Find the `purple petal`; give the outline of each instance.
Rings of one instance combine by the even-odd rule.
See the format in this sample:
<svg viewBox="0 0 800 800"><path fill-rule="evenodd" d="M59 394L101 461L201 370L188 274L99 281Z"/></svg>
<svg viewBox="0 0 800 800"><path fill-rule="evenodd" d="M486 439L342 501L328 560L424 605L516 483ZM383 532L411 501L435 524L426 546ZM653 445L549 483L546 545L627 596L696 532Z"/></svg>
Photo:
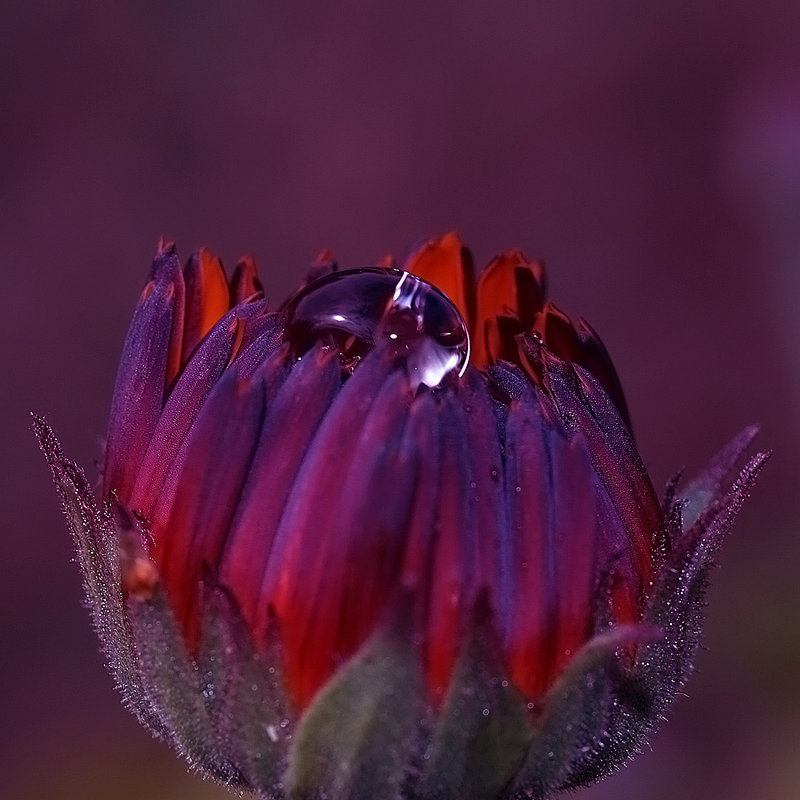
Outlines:
<svg viewBox="0 0 800 800"><path fill-rule="evenodd" d="M187 632L190 642L197 640L196 618L198 587L206 565L215 566L220 556L231 520L234 514L256 445L264 411L264 390L260 381L240 382L232 371L218 385L199 415L186 442L186 456L181 465L177 489L169 516L157 515L152 532L156 544L154 555L160 563L165 583L170 594L177 618ZM237 424L220 425L219 420L225 416Z"/></svg>
<svg viewBox="0 0 800 800"><path fill-rule="evenodd" d="M154 260L152 279L144 289L127 334L119 367L111 406L103 482L103 495L115 492L124 503L128 500L135 479L161 412L167 379L171 339L174 327L182 312L183 277L178 260L173 251L165 251Z"/></svg>
<svg viewBox="0 0 800 800"><path fill-rule="evenodd" d="M625 524L629 545L637 571L645 586L653 575L655 538L664 527L661 508L647 474L634 445L629 430L613 402L593 376L581 367L575 367L575 371L545 352L547 367L547 378L555 402L561 415L585 435L594 465L619 513Z"/></svg>
<svg viewBox="0 0 800 800"><path fill-rule="evenodd" d="M367 619L375 622L391 584L387 571L398 570L395 540L405 528L395 510L404 491L401 479L410 480L405 471L397 472L392 455L397 452L408 407L402 397L411 397L405 372L397 368L380 348L375 350L363 361L338 394L318 430L296 478L279 525L262 586L262 606L258 629L264 631L269 623L267 602L274 607L286 647L289 682L297 702L304 706L333 667L335 653L347 656L365 631Z"/></svg>
<svg viewBox="0 0 800 800"><path fill-rule="evenodd" d="M262 606L261 583L272 548L273 538L298 471L316 431L341 385L341 371L337 354L317 348L308 354L296 365L268 403L266 417L238 512L233 522L220 565L220 581L234 593L248 623L255 627L257 614Z"/></svg>
<svg viewBox="0 0 800 800"><path fill-rule="evenodd" d="M182 444L213 387L233 357L234 347L246 324L240 317L240 308L228 313L212 330L196 350L177 382L166 403L151 438L150 444L142 461L129 503L130 507L150 519L156 503L161 496L164 483Z"/></svg>

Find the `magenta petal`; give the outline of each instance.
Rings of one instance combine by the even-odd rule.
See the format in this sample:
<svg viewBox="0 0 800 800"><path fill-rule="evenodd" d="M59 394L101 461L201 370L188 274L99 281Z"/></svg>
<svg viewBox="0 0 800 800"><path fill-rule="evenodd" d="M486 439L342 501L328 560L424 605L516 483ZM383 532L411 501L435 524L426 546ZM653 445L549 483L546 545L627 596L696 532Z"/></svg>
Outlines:
<svg viewBox="0 0 800 800"><path fill-rule="evenodd" d="M198 347L178 380L165 405L140 468L129 502L131 508L142 513L147 519L151 518L156 502L160 499L164 483L182 444L209 394L231 359L237 338L242 334L240 329L245 323L239 317L239 310L230 312L211 330Z"/></svg>
<svg viewBox="0 0 800 800"><path fill-rule="evenodd" d="M277 313L267 313L265 300L250 305L256 310L251 320L249 317L239 354L236 358L236 365L241 378L250 377L284 343L282 319L281 315Z"/></svg>
<svg viewBox="0 0 800 800"><path fill-rule="evenodd" d="M161 412L165 392L171 340L174 324L182 314L183 279L179 261L172 250L166 250L155 258L151 280L143 292L127 334L117 375L111 407L103 477L103 495L115 492L123 502L127 502L142 461Z"/></svg>
<svg viewBox="0 0 800 800"><path fill-rule="evenodd" d="M206 414L206 405L211 405L220 417L228 415L223 399L217 398L217 393L230 393L230 381L241 383L254 381L265 388L264 403L280 385L288 373L286 348L274 352L259 369L257 378L243 374L237 360L226 370L222 377L214 386L201 410L201 414ZM158 492L153 498L154 504L153 519L166 519L170 514L176 493L182 480L183 470L189 456L189 444L192 438L193 426L187 434L176 455L171 467L167 472ZM270 375L270 380L265 379L265 375Z"/></svg>
<svg viewBox="0 0 800 800"><path fill-rule="evenodd" d="M532 387L511 404L505 432L506 484L510 518L507 547L512 551L504 558L510 565L509 585L505 591L511 596L508 642L512 674L516 683L531 696L541 695L569 657L587 638L592 607L591 595L597 583L597 546L600 522L599 507L605 498L605 490L597 481L583 437L579 434L570 438L551 424L543 410L546 405L537 387Z"/></svg>
<svg viewBox="0 0 800 800"><path fill-rule="evenodd" d="M578 318L576 330L580 344L579 354L577 363L593 375L603 387L614 403L628 428L632 430L630 416L621 383L608 353L602 341L596 332L584 318Z"/></svg>
<svg viewBox="0 0 800 800"><path fill-rule="evenodd" d="M605 491L596 479L587 447L582 435L578 434L568 440L560 436L551 438L552 479L551 503L554 510L550 521L554 529L554 543L556 550L557 592L555 641L553 670L557 675L591 634L592 594L597 584L597 546L600 530L599 506Z"/></svg>
<svg viewBox="0 0 800 800"><path fill-rule="evenodd" d="M468 494L467 515L473 527L474 586L473 590L475 597L485 588L494 605L495 612L508 603L508 598L502 598L499 588L502 584L502 575L510 569L507 560L509 556L506 540L507 523L504 481L504 460L499 437L499 423L485 379L477 371L469 370L463 378L458 391L458 404L462 410L464 438L461 446L465 452L463 480L467 481L471 490Z"/></svg>
<svg viewBox="0 0 800 800"><path fill-rule="evenodd" d="M291 371L276 393L270 398L257 449L243 493L239 510L233 522L220 565L219 580L233 592L248 623L254 627L261 604L261 583L272 548L273 538L298 471L316 431L341 385L341 373L338 354L316 348L307 354Z"/></svg>
<svg viewBox="0 0 800 800"><path fill-rule="evenodd" d="M277 531L262 585L263 604L257 629L263 631L269 623L267 602L274 608L286 648L290 686L299 702L307 702L320 683L320 678L331 671L334 654L357 638L362 613L374 617L380 610L381 599L361 594L370 572L358 570L367 561L392 565L392 558L379 552L392 537L391 530L401 522L386 510L397 508L391 494L399 488L395 478L389 481L387 472L402 432L402 417L408 412L403 393L410 395L404 371L394 367L384 351L376 350L365 359L336 397L317 432L295 480ZM360 593L361 603L347 603L352 617L341 617L343 593ZM364 542L374 549L360 550L357 542ZM314 647L309 651L308 641L313 631Z"/></svg>
<svg viewBox="0 0 800 800"><path fill-rule="evenodd" d="M556 587L556 554L550 517L552 510L550 448L551 434L532 389L511 402L505 432L506 474L509 510L508 552L502 559L510 566L504 593L512 598L507 619L510 671L516 685L530 696L540 695L547 683L552 655L547 643L552 637L551 622L555 617Z"/></svg>
<svg viewBox="0 0 800 800"><path fill-rule="evenodd" d="M440 438L440 473L438 481L438 499L430 534L432 541L429 558L431 570L428 588L429 606L426 628L426 642L428 682L436 700L440 701L448 684L465 630L464 623L469 616L477 594L476 588L492 580L480 580L495 572L491 541L478 542L474 513L478 487L476 477L470 469L469 432L460 399L448 391L440 400L438 411ZM489 564L481 563L481 554L488 555ZM481 475L482 489L486 485ZM490 469L487 458L486 473Z"/></svg>
<svg viewBox="0 0 800 800"><path fill-rule="evenodd" d="M432 534L432 521L436 518L442 467L441 422L437 407L438 402L430 392L423 389L414 399L401 446L402 462L414 476L415 483L409 505L405 547L402 560L401 584L417 601L413 617L418 629L424 629L428 606L427 590L431 579L431 555L435 538Z"/></svg>
<svg viewBox="0 0 800 800"><path fill-rule="evenodd" d="M178 619L185 627L191 640L196 640L195 615L199 583L206 567L215 568L222 551L230 522L234 515L256 445L264 411L263 387L261 383L240 381L233 372L225 376L201 411L186 443L186 457L182 463L178 487L168 519L160 515L152 531L156 546L154 552L159 562ZM219 425L219 419L224 416L237 421L235 425Z"/></svg>
<svg viewBox="0 0 800 800"><path fill-rule="evenodd" d="M427 462L433 456L438 476L429 480L439 496L433 507L433 528L427 519L427 532L411 540L417 543L418 561L429 562L427 632L426 644L428 683L437 703L443 697L466 634L465 622L471 620L478 596L488 598L494 607L508 605L508 598L503 596L503 577L510 569L508 548L505 544L506 518L503 490L503 460L498 434L498 421L485 380L477 371L470 370L458 385L436 397L435 407L428 412L437 416L436 436L439 442L421 441L422 459ZM509 615L500 613L499 617L502 622Z"/></svg>
<svg viewBox="0 0 800 800"><path fill-rule="evenodd" d="M579 367L572 368L546 354L548 382L559 413L585 436L594 465L625 525L637 572L644 584L650 580L654 566L654 538L663 528L661 507L631 438L629 430L613 402L591 374Z"/></svg>

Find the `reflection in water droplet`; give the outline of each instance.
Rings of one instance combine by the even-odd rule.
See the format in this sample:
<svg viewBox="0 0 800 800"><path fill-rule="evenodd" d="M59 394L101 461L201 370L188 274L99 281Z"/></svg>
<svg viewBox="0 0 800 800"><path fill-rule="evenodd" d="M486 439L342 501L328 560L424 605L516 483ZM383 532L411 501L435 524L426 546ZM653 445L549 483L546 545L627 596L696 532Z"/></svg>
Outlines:
<svg viewBox="0 0 800 800"><path fill-rule="evenodd" d="M286 333L298 359L317 342L338 350L343 371L348 374L352 373L366 354L378 344L383 343L406 364L412 389L422 384L432 388L438 387L448 374L463 375L469 362L470 342L466 324L451 301L434 286L411 274L397 269L369 268L330 273L301 290L285 305Z"/></svg>

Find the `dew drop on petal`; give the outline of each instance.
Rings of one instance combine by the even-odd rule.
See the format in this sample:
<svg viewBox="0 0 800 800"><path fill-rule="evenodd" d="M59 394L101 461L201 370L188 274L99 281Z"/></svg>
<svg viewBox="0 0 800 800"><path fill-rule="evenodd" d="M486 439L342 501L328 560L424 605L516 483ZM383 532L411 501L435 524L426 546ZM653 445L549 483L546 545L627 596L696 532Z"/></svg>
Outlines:
<svg viewBox="0 0 800 800"><path fill-rule="evenodd" d="M284 307L286 335L298 359L316 343L338 350L343 373L351 374L367 354L380 343L406 364L412 389L422 385L436 389L448 374L463 375L469 361L470 343L467 326L456 308L448 298L431 284L407 272L398 269L367 268L331 273L303 288Z"/></svg>

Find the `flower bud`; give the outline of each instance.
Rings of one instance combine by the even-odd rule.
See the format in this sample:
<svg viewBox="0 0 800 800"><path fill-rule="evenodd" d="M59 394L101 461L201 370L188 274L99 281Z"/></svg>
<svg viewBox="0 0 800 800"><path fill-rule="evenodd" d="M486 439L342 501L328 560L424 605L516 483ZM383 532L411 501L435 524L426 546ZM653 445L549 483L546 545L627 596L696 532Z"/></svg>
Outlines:
<svg viewBox="0 0 800 800"><path fill-rule="evenodd" d="M161 243L127 335L114 392L99 497L62 451L43 418L33 422L75 538L95 627L125 702L146 727L177 749L200 773L263 798L350 800L540 798L596 780L617 768L635 752L692 670L711 561L767 456L763 453L738 466L756 431L748 428L684 489L675 480L660 503L634 444L620 381L596 332L546 301L544 267L516 250L497 256L474 284L471 256L453 233L423 245L404 265L340 271L328 253L319 259L308 282L278 310L269 311L251 258L241 261L229 281L219 260L202 249L182 269L171 244Z"/></svg>

